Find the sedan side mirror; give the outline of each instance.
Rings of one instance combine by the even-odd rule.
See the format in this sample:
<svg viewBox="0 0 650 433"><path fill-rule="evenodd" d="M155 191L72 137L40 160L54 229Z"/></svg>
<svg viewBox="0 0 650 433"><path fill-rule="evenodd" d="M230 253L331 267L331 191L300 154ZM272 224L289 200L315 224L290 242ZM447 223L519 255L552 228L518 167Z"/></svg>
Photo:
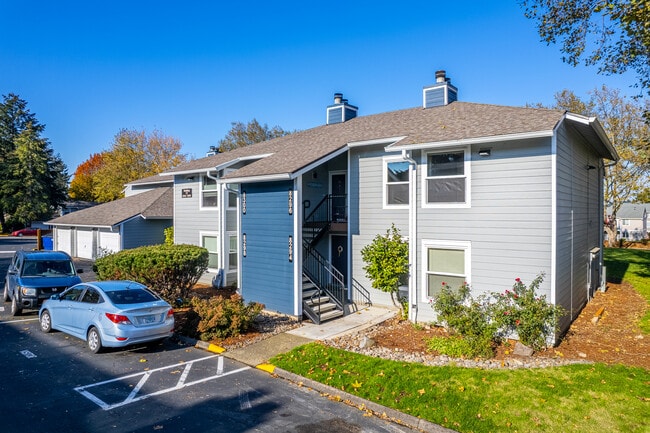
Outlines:
<svg viewBox="0 0 650 433"><path fill-rule="evenodd" d="M59 294L54 294L50 296L50 299L55 300L59 300L60 298Z"/></svg>

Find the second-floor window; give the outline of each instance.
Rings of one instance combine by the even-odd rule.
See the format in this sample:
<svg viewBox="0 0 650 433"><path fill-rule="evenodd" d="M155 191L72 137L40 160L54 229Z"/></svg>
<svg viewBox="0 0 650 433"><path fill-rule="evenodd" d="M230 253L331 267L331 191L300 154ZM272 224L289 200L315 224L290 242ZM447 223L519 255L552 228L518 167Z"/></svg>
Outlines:
<svg viewBox="0 0 650 433"><path fill-rule="evenodd" d="M216 180L210 178L206 176L202 176L201 201L201 207L206 208L213 208L218 207L218 192Z"/></svg>
<svg viewBox="0 0 650 433"><path fill-rule="evenodd" d="M407 206L409 203L409 163L403 160L386 160L384 168L384 180L385 184L384 193L385 198L384 203L387 206Z"/></svg>
<svg viewBox="0 0 650 433"><path fill-rule="evenodd" d="M426 156L425 199L427 205L455 205L467 203L467 180L468 170L464 150L456 150L452 151L429 153Z"/></svg>

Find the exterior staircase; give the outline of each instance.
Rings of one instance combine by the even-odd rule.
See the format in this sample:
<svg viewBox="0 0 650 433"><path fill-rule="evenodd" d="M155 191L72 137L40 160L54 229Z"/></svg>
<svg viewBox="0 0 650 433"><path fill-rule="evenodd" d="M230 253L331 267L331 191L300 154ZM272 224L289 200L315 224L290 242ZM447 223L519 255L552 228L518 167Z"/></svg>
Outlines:
<svg viewBox="0 0 650 433"><path fill-rule="evenodd" d="M321 238L328 232L347 233L347 220L344 210L336 212L336 221L332 220L333 201L341 199L341 196L328 195L305 217L302 228L303 244L302 300L303 306L303 314L317 324L343 316L347 305L357 301L357 297L367 305L371 304L368 291L352 278L352 302L344 276L324 257L314 248Z"/></svg>

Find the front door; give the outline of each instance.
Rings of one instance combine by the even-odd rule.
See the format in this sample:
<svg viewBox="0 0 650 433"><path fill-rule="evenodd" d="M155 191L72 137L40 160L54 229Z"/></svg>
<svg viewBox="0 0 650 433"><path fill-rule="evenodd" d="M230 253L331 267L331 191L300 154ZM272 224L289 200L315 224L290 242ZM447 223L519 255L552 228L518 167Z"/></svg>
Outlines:
<svg viewBox="0 0 650 433"><path fill-rule="evenodd" d="M332 234L330 244L330 255L331 257L330 262L343 276L344 281L347 285L348 274L347 265L348 261L347 242L347 236L333 235Z"/></svg>
<svg viewBox="0 0 650 433"><path fill-rule="evenodd" d="M346 209L347 198L346 194L347 190L346 173L342 172L334 172L330 174L330 193L332 197L332 201L331 216L332 222L347 222L347 207Z"/></svg>

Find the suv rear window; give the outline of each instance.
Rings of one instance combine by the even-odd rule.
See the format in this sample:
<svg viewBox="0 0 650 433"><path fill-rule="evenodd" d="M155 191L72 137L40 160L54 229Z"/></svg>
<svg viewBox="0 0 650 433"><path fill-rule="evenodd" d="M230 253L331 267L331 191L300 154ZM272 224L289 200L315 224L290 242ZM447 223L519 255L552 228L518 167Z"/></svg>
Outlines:
<svg viewBox="0 0 650 433"><path fill-rule="evenodd" d="M147 290L143 289L127 289L129 290L107 291L105 293L114 304L132 304L156 301L160 299L160 298L151 292Z"/></svg>
<svg viewBox="0 0 650 433"><path fill-rule="evenodd" d="M67 260L26 260L24 263L21 276L26 277L46 277L67 276L71 276L75 275L74 269L71 261Z"/></svg>

